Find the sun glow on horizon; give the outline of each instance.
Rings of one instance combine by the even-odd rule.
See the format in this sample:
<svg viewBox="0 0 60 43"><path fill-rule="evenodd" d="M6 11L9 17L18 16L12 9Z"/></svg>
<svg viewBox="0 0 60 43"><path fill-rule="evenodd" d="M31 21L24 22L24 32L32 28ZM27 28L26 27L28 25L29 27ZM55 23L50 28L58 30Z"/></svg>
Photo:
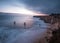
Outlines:
<svg viewBox="0 0 60 43"><path fill-rule="evenodd" d="M31 16L38 15L46 15L41 13L40 14L33 11L29 10L25 8L14 7L10 7L10 8L3 9L2 12L11 13L17 13L27 15L33 15Z"/></svg>

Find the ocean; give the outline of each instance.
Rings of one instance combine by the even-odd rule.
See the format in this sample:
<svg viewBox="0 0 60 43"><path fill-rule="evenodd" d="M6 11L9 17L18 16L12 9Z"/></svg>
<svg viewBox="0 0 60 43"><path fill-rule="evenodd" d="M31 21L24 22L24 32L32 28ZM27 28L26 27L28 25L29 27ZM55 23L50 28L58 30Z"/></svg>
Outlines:
<svg viewBox="0 0 60 43"><path fill-rule="evenodd" d="M19 15L17 14L13 15L15 14L11 14L5 13L7 14L2 13L4 14L0 13L0 43L33 43L38 39L42 38L47 30L47 24L42 20L39 19L41 18L32 17L34 16L24 15ZM24 23L25 23L25 24L24 25Z"/></svg>

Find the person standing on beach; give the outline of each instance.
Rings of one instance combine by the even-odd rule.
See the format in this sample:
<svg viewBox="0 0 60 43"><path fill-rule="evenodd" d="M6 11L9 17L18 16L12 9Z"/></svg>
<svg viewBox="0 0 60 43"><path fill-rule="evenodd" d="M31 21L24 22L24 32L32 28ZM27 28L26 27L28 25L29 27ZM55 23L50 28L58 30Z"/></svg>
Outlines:
<svg viewBox="0 0 60 43"><path fill-rule="evenodd" d="M16 24L15 20L13 24L16 25Z"/></svg>
<svg viewBox="0 0 60 43"><path fill-rule="evenodd" d="M26 22L24 22L24 28L26 28Z"/></svg>

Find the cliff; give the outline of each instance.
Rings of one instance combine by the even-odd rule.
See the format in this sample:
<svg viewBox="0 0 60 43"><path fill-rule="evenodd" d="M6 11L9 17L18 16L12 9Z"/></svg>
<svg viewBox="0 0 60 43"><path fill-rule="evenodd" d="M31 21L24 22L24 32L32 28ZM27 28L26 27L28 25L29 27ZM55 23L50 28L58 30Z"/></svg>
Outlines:
<svg viewBox="0 0 60 43"><path fill-rule="evenodd" d="M48 16L35 16L33 17L37 17L44 21L45 23L49 23L50 24L48 28L47 34L52 34L52 37L49 39L48 38L50 37L46 37L46 40L50 40L47 42L50 43L60 43L60 14L52 14ZM50 31L51 31L51 32L50 33Z"/></svg>

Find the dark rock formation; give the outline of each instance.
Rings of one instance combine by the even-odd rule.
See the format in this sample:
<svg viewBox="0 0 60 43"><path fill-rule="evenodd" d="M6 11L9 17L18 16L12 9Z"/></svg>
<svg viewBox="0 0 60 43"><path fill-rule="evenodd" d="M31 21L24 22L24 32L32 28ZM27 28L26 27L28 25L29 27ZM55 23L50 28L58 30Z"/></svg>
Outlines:
<svg viewBox="0 0 60 43"><path fill-rule="evenodd" d="M45 21L45 23L48 23L54 26L49 29L53 29L56 25L58 28L59 29L54 28L57 30L50 30L52 31L52 35L54 35L50 38L49 43L60 43L60 14L52 14L48 16L34 16L39 18L40 18L40 19ZM58 22L58 27L57 25Z"/></svg>

